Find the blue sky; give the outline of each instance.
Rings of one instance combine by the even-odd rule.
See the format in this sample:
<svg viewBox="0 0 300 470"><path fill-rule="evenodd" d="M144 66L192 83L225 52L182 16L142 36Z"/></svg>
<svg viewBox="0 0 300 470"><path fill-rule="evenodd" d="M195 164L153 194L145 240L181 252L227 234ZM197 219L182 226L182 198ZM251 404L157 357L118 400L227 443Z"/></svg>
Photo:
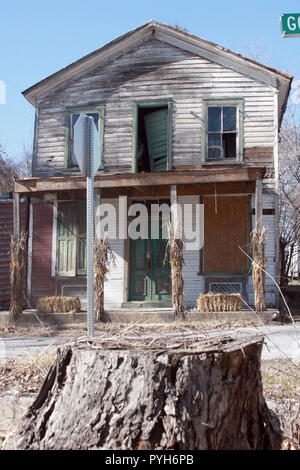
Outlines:
<svg viewBox="0 0 300 470"><path fill-rule="evenodd" d="M184 0L153 0L148 3L141 0L116 0L109 2L98 0L54 0L43 2L34 0L20 1L12 0L8 2L1 2L0 31L0 80L6 84L6 104L0 104L0 139L10 157L18 159L24 145L29 146L33 137L34 109L21 94L22 91L83 56L121 35L151 19L173 25L177 23L195 35L246 55L258 54L259 60L280 70L294 75L295 79L300 79L300 38L281 38L279 19L282 13L300 13L300 1L254 0L244 2L233 0Z"/></svg>

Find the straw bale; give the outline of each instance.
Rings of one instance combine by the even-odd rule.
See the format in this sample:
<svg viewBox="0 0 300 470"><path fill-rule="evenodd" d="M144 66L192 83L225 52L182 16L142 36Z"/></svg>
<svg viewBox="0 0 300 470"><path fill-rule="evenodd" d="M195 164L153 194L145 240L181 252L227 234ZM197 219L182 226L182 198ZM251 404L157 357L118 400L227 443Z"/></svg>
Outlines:
<svg viewBox="0 0 300 470"><path fill-rule="evenodd" d="M197 310L203 312L211 312L234 311L241 311L243 306L243 302L241 294L231 294L221 293L219 294L209 293L206 294L200 294L200 295L197 301Z"/></svg>
<svg viewBox="0 0 300 470"><path fill-rule="evenodd" d="M72 312L72 313L81 311L81 305L80 298L76 296L69 296L71 297L63 296L53 296L49 297L43 297L38 300L37 307L37 311L40 313L67 313Z"/></svg>

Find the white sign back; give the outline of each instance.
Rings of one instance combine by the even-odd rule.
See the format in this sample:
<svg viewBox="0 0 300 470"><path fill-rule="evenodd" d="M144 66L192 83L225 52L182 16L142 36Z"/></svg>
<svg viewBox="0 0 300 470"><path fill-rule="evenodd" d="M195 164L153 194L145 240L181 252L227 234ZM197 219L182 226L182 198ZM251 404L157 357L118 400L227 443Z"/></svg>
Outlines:
<svg viewBox="0 0 300 470"><path fill-rule="evenodd" d="M85 114L80 114L80 115L74 127L74 140L73 149L74 155L77 161L82 174L87 175L87 122L88 116Z"/></svg>

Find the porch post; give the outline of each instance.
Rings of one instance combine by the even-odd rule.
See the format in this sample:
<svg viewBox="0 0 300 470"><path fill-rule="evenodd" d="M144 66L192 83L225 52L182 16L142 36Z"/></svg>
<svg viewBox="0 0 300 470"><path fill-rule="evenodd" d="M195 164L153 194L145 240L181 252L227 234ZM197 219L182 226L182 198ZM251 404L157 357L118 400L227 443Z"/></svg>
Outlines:
<svg viewBox="0 0 300 470"><path fill-rule="evenodd" d="M175 238L179 237L181 232L180 228L180 223L178 215L178 210L177 189L176 185L171 185L170 188L170 193L171 213L171 222Z"/></svg>
<svg viewBox="0 0 300 470"><path fill-rule="evenodd" d="M254 290L255 306L255 311L262 311L266 310L265 287L265 271L264 271L266 263L265 254L265 246L267 238L267 232L262 223L262 180L256 180L255 197L255 220L256 222L254 231L252 232L251 245L251 249L253 258L252 269L252 274Z"/></svg>
<svg viewBox="0 0 300 470"><path fill-rule="evenodd" d="M100 218L100 214L101 196L100 189L96 188L95 189L95 242L96 244L100 243L101 239L101 231Z"/></svg>
<svg viewBox="0 0 300 470"><path fill-rule="evenodd" d="M184 281L182 273L183 257L183 245L181 221L178 212L177 190L176 185L171 185L170 188L171 216L171 224L172 230L169 230L169 235L168 246L171 268L172 301L174 313L174 319L179 318L183 319L185 310L183 291Z"/></svg>
<svg viewBox="0 0 300 470"><path fill-rule="evenodd" d="M14 192L13 195L13 227L14 239L18 241L20 234L20 194Z"/></svg>
<svg viewBox="0 0 300 470"><path fill-rule="evenodd" d="M261 229L262 227L262 180L256 180L255 195L255 220L256 224L255 224L257 229Z"/></svg>

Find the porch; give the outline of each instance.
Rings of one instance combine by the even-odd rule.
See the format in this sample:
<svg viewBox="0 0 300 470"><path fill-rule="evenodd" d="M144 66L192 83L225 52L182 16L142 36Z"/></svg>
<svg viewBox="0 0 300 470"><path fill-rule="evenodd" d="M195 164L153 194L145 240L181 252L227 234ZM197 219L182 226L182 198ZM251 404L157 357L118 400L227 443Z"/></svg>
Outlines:
<svg viewBox="0 0 300 470"><path fill-rule="evenodd" d="M182 207L186 204L197 205L204 205L205 220L204 229L204 246L184 251L185 264L183 270L185 286L185 299L187 307L193 308L200 293L222 289L232 292L239 291L251 305L251 267L246 256L240 251L239 246L247 251L248 238L256 219L262 221L263 208L262 179L264 175L264 167L246 167L237 164L217 167L204 167L197 169L182 169L169 172L113 174L97 174L95 178L96 228L100 220L100 204L111 204L115 207L118 224L116 238L110 242L116 257L116 265L111 267L105 283L105 301L107 310L125 308L159 308L170 307L170 289L166 290L166 271L161 278L161 292L155 285L153 298L147 292L146 299L142 290L146 284L143 271L139 280L132 275L133 269L130 242L127 237L120 237L121 227L119 223L123 210L127 213L132 203L139 201L150 201L176 203ZM76 254L76 262L80 265L68 273L59 272L59 236L58 229L60 208L69 202L84 201L86 197L86 179L82 176L34 178L16 181L14 198L15 216L15 231L19 231L18 212L19 199L21 195L29 197L32 208L28 223L29 239L28 273L27 278L27 293L33 306L38 297L34 287L37 281L38 272L35 259L38 254L34 247L35 230L34 225L34 200L52 209L52 219L49 225L48 242L51 238L51 256L47 255L48 265L44 271L53 284L47 295L79 295L85 305L85 293L86 283L84 271L84 263ZM183 229L189 226L190 232L195 232L193 212L185 217ZM141 296L136 299L132 293L132 287L139 284ZM144 261L146 267L148 250L144 250ZM118 205L121 196L127 207ZM272 297L267 304L274 305ZM268 215L274 218L274 211ZM152 280L148 270L147 276ZM80 236L84 236L84 229Z"/></svg>

